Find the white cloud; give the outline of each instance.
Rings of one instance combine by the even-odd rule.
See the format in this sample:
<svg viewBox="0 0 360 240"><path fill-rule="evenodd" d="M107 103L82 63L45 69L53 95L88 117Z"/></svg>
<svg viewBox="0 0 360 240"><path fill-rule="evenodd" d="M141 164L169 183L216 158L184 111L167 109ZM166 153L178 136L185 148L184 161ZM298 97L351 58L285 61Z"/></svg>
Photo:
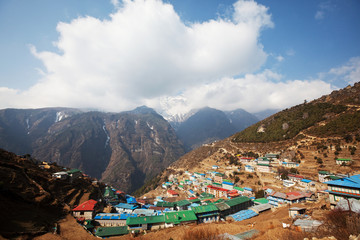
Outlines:
<svg viewBox="0 0 360 240"><path fill-rule="evenodd" d="M162 109L167 109L166 114L173 115L180 112L185 113L191 110L205 106L211 107L224 110L233 110L238 108L242 108L250 112L255 112L267 109L283 109L304 102L304 100L310 101L334 90L330 84L320 80L297 80L281 82L282 76L269 70L266 70L258 74L248 74L241 78L224 78L220 81L194 88L189 88L180 96L163 98L159 106L153 106Z"/></svg>
<svg viewBox="0 0 360 240"><path fill-rule="evenodd" d="M44 107L59 106L89 108L95 108L108 111L117 111L128 110L144 104L169 114L182 113L192 109L207 106L227 110L244 108L252 112L269 108L283 108L317 97L330 91L332 86L322 81L283 81L282 76L269 70L254 74L264 64L268 55L259 41L261 29L274 26L267 8L253 1L240 0L233 5L232 19L224 18L195 23L183 23L171 5L158 0L124 0L120 5L118 1L112 0L113 5L119 8L111 15L110 19L102 20L88 16L75 19L68 23L58 23L59 40L55 43L58 52L42 51L29 47L34 56L41 60L45 67L40 80L28 90L22 92L6 88L0 88L1 107ZM283 57L278 55L277 60L282 61Z"/></svg>
<svg viewBox="0 0 360 240"><path fill-rule="evenodd" d="M334 10L336 6L333 4L331 0L326 0L328 1L321 2L318 7L318 9L315 14L314 18L317 20L321 20L324 19L326 14Z"/></svg>
<svg viewBox="0 0 360 240"><path fill-rule="evenodd" d="M349 84L353 84L360 81L360 57L352 57L348 62L343 65L339 67L333 68L326 74L322 74L322 76L330 78L333 81L338 81L345 82Z"/></svg>
<svg viewBox="0 0 360 240"><path fill-rule="evenodd" d="M108 110L121 110L133 108L145 100L175 94L191 85L199 85L216 81L222 77L248 73L259 69L266 60L267 56L258 38L262 28L272 26L271 17L267 12L267 8L252 1L239 1L235 4L232 20L224 19L210 20L205 22L189 24L183 23L171 5L158 0L124 0L120 7L118 1L112 0L113 5L119 7L109 20L102 20L88 16L75 19L68 23L60 22L57 27L59 38L55 45L59 52L41 51L31 46L31 51L45 66L44 75L38 83L21 94L31 96L31 102L40 106L65 105L75 107L93 107Z"/></svg>

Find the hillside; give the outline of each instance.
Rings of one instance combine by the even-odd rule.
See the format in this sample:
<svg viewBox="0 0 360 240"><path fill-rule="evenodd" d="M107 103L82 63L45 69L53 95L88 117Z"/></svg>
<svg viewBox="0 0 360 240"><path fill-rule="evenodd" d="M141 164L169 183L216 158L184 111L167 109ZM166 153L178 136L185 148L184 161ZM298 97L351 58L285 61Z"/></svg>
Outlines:
<svg viewBox="0 0 360 240"><path fill-rule="evenodd" d="M83 112L79 110L62 108L34 109L10 109L0 110L0 147L18 154L30 154L42 161L55 162L66 167L77 168L89 175L112 185L127 192L131 192L140 187L146 180L150 179L186 152L169 123L154 111L146 107L141 107L131 111L119 113Z"/></svg>
<svg viewBox="0 0 360 240"><path fill-rule="evenodd" d="M212 166L217 165L221 168L217 171L225 174L226 178L234 182L239 186L248 186L254 189L260 189L266 186L280 190L283 188L282 181L276 179L274 173L264 173L260 172L250 173L245 172L243 164L239 163L237 156L263 156L268 153L275 153L279 155L279 161L298 162L297 173L311 180L318 181L318 171L326 171L336 174L353 174L360 173L360 120L359 116L360 104L360 84L356 83L353 87L348 87L317 99L311 102L302 104L282 111L265 119L234 135L224 140L203 146L188 153L182 157L156 178L159 184L173 174L179 179L186 178L183 171L196 172L203 172L212 171ZM351 166L338 165L335 161L339 158L351 159ZM274 163L274 172L278 170L281 165ZM155 187L143 186L144 192ZM154 192L147 193L157 195L159 188ZM241 172L235 174L239 167ZM152 181L152 186L157 185ZM319 185L319 189L325 187Z"/></svg>
<svg viewBox="0 0 360 240"><path fill-rule="evenodd" d="M360 91L360 83L356 83L353 87L348 87L341 90L332 92L330 95L322 97L309 103L305 103L282 111L253 125L241 132L234 135L233 142L268 142L292 139L297 136L301 138L305 134L309 134L316 137L344 137L348 134L358 134L360 127L359 123L360 119L359 109L360 101L359 97Z"/></svg>
<svg viewBox="0 0 360 240"><path fill-rule="evenodd" d="M102 196L101 191L101 186L92 183L91 179L81 178L72 182L64 181L52 178L52 173L64 169L55 164L51 164L49 169L43 169L39 167L39 163L28 155L25 157L20 157L12 153L0 149L0 174L1 178L0 183L0 210L3 217L0 219L0 235L9 238L15 237L19 235L31 237L51 231L55 223L66 217L72 207L80 203L89 199L98 199Z"/></svg>

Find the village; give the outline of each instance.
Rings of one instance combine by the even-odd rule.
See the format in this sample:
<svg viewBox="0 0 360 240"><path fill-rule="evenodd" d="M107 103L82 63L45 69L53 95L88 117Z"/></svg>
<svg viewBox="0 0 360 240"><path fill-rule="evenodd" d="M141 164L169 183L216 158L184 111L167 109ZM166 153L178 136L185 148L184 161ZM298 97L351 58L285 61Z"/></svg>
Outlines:
<svg viewBox="0 0 360 240"><path fill-rule="evenodd" d="M287 207L294 226L303 231L315 231L322 223L306 214L306 207L291 207L292 204L301 203L314 203L324 199L332 208L348 206L343 202L347 199L355 200L353 209L360 211L359 203L360 195L360 175L354 175L334 174L327 171L319 171L313 179L305 178L296 171L301 163L280 159L278 153L273 153L252 157L222 152L223 159L217 165L210 161L202 167L203 171L192 172L188 171L182 171L172 174L152 193L146 194L140 198L136 198L110 186L106 186L102 199L89 200L80 204L72 209L72 214L85 229L96 236L102 238L131 234L135 236L151 231L189 224L197 224L217 222L236 222L248 219L278 208ZM84 176L80 170L73 169L69 171L53 173L53 177L63 181ZM341 165L351 164L352 159L336 159L336 164ZM271 179L280 183L272 187L264 183L265 179ZM240 180L239 175L247 175L247 178L252 179L252 184L247 185L246 181ZM227 164L222 164L224 159L228 161ZM290 227L287 223L283 227Z"/></svg>

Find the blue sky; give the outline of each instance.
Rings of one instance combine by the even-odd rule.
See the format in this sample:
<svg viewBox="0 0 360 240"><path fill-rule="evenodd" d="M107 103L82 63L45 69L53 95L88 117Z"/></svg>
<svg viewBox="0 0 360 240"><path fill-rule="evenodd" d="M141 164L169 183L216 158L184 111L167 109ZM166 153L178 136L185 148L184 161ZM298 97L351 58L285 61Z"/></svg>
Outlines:
<svg viewBox="0 0 360 240"><path fill-rule="evenodd" d="M92 108L108 111L128 110L140 105L147 105L164 114L174 115L205 106L226 110L241 108L254 112L270 108L280 109L300 103L305 99L311 100L360 80L360 2L356 0L257 1L211 0L150 0L104 1L94 0L78 1L16 0L12 1L0 0L0 108L14 107L18 108L62 106L69 107Z"/></svg>

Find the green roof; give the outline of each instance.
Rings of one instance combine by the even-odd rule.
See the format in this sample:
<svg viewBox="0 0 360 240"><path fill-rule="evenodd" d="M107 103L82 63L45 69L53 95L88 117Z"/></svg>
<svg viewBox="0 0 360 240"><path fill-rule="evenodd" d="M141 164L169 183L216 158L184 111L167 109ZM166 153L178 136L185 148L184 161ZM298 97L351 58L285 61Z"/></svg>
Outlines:
<svg viewBox="0 0 360 240"><path fill-rule="evenodd" d="M161 207L170 208L175 206L175 203L174 202L170 202L162 201L164 202L158 201L160 202L157 202L156 206L159 207Z"/></svg>
<svg viewBox="0 0 360 240"><path fill-rule="evenodd" d="M241 197L237 197L226 201L224 202L231 207L241 204L245 202L252 201L247 197L243 196L239 196Z"/></svg>
<svg viewBox="0 0 360 240"><path fill-rule="evenodd" d="M222 177L226 174L220 173L216 173L215 176L219 176Z"/></svg>
<svg viewBox="0 0 360 240"><path fill-rule="evenodd" d="M208 205L204 205L196 207L192 207L192 210L196 213L194 214L203 213L216 211L220 211L219 210L214 204L210 204Z"/></svg>
<svg viewBox="0 0 360 240"><path fill-rule="evenodd" d="M191 203L191 202L185 199L183 200L178 201L177 200L176 205L180 207L188 205L192 204Z"/></svg>
<svg viewBox="0 0 360 240"><path fill-rule="evenodd" d="M182 222L191 221L196 221L197 219L196 215L195 215L194 211L190 210L185 210L187 211L183 211L171 212L165 213L165 222L168 223L173 223L178 224Z"/></svg>
<svg viewBox="0 0 360 240"><path fill-rule="evenodd" d="M184 186L182 185L178 185L179 188L184 188Z"/></svg>
<svg viewBox="0 0 360 240"><path fill-rule="evenodd" d="M69 174L80 172L82 172L78 169L72 169L67 172Z"/></svg>
<svg viewBox="0 0 360 240"><path fill-rule="evenodd" d="M235 186L234 188L235 190L244 191L244 189L240 187Z"/></svg>
<svg viewBox="0 0 360 240"><path fill-rule="evenodd" d="M224 202L219 202L221 203L216 203L215 205L220 211L224 211L230 209L229 205L228 205Z"/></svg>
<svg viewBox="0 0 360 240"><path fill-rule="evenodd" d="M270 165L268 164L257 164L257 166L266 166L270 167Z"/></svg>
<svg viewBox="0 0 360 240"><path fill-rule="evenodd" d="M214 183L211 184L214 185L222 186L222 184L214 182Z"/></svg>
<svg viewBox="0 0 360 240"><path fill-rule="evenodd" d="M336 159L336 161L353 161L350 159L343 158L340 158Z"/></svg>
<svg viewBox="0 0 360 240"><path fill-rule="evenodd" d="M224 182L234 183L232 181L227 179L223 179Z"/></svg>
<svg viewBox="0 0 360 240"><path fill-rule="evenodd" d="M337 180L342 178L335 176L328 176L326 178L332 179L333 180Z"/></svg>
<svg viewBox="0 0 360 240"><path fill-rule="evenodd" d="M122 226L118 227L99 227L96 232L95 235L98 237L107 237L123 235L128 234L128 231L127 226Z"/></svg>
<svg viewBox="0 0 360 240"><path fill-rule="evenodd" d="M154 216L136 217L131 217L127 218L126 223L128 225L134 225L145 224L160 223L165 222L165 217L164 215L160 215L158 216Z"/></svg>
<svg viewBox="0 0 360 240"><path fill-rule="evenodd" d="M203 200L204 199L209 199L210 198L211 199L215 197L214 195L209 193L204 192L200 194L200 198Z"/></svg>
<svg viewBox="0 0 360 240"><path fill-rule="evenodd" d="M317 173L324 175L326 175L330 173L326 171L325 171L320 171Z"/></svg>
<svg viewBox="0 0 360 240"><path fill-rule="evenodd" d="M260 198L256 199L253 201L261 204L265 204L269 202L270 201L265 198Z"/></svg>
<svg viewBox="0 0 360 240"><path fill-rule="evenodd" d="M191 203L197 203L201 201L197 198L189 200Z"/></svg>

